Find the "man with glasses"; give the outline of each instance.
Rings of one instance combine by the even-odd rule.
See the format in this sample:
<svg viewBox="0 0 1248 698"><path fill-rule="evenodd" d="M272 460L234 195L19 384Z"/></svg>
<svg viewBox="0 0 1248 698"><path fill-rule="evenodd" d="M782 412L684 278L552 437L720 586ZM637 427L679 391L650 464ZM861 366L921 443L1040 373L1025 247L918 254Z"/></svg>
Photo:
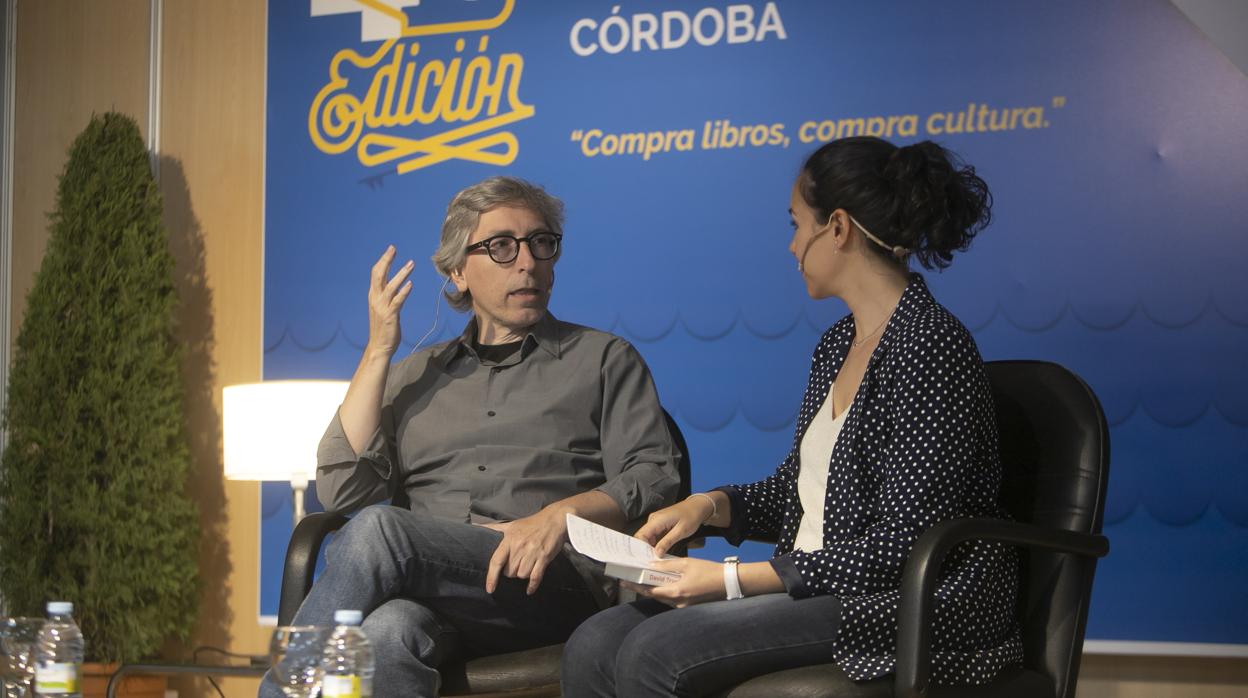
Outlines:
<svg viewBox="0 0 1248 698"><path fill-rule="evenodd" d="M361 511L339 532L327 550L327 565L295 617L294 624L330 625L335 609L360 609L376 655L375 696L437 696L438 666L449 658L487 655L559 643L604 601L604 585L584 559L564 551L567 512L619 529L674 500L678 485L677 453L647 367L631 345L614 335L556 320L547 310L562 239L562 203L538 187L518 179L495 176L460 192L450 203L433 263L456 289L445 294L451 306L474 315L459 338L420 351L391 366L400 342L399 312L411 289L412 260L390 274L397 250L390 246L373 268L369 293L370 337L345 399L318 448L317 495L329 511ZM280 696L272 682L264 682L260 695ZM398 506L365 506L389 498Z"/></svg>

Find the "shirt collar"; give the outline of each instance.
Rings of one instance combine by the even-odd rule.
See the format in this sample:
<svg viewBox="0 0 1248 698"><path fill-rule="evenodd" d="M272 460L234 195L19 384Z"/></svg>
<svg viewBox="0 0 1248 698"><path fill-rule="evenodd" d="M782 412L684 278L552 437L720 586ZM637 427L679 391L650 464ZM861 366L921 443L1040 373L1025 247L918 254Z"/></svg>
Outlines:
<svg viewBox="0 0 1248 698"><path fill-rule="evenodd" d="M530 331L526 339L531 336L538 346L557 359L561 356L561 342L560 323L548 309L543 317Z"/></svg>
<svg viewBox="0 0 1248 698"><path fill-rule="evenodd" d="M869 361L869 366L873 365L878 357L885 355L900 333L923 312L935 304L935 300L928 289L924 279L920 274L912 272L909 276L909 281ZM827 357L835 360L835 365L839 367L846 357L856 332L853 315L848 315L836 324L831 331L831 343L826 345Z"/></svg>
<svg viewBox="0 0 1248 698"><path fill-rule="evenodd" d="M909 281L880 340L879 344L885 347L890 346L897 335L917 317L935 304L935 300L928 289L925 280L919 273L911 272L909 276Z"/></svg>
<svg viewBox="0 0 1248 698"><path fill-rule="evenodd" d="M549 310L544 315L529 331L525 336L521 351L522 359L529 351L530 342L556 358L562 357L560 323ZM476 316L472 315L468 320L460 336L449 342L435 354L435 358L446 361L453 359L463 351L471 351L470 347L477 338L478 326Z"/></svg>

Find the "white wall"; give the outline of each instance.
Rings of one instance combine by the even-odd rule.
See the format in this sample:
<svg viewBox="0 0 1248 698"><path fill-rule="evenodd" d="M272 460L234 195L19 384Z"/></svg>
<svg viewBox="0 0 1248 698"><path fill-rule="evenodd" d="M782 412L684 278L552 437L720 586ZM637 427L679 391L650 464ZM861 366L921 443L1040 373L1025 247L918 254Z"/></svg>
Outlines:
<svg viewBox="0 0 1248 698"><path fill-rule="evenodd" d="M1248 3L1243 0L1170 0L1182 12L1243 72L1248 74Z"/></svg>

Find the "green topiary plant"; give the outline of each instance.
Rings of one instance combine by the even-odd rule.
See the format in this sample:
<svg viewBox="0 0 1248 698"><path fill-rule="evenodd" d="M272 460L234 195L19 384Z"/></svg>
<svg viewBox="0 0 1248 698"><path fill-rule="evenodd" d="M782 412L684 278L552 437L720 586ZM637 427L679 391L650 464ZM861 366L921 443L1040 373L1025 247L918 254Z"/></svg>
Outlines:
<svg viewBox="0 0 1248 698"><path fill-rule="evenodd" d="M112 113L95 117L73 144L59 184L47 250L29 296L12 366L5 419L9 439L0 469L0 589L10 614L42 615L45 600L73 600L89 660L124 662L154 655L168 637L187 637L196 617L198 518L186 489L190 459L184 416L179 347L174 331L177 297L159 193L137 125L128 116Z"/></svg>

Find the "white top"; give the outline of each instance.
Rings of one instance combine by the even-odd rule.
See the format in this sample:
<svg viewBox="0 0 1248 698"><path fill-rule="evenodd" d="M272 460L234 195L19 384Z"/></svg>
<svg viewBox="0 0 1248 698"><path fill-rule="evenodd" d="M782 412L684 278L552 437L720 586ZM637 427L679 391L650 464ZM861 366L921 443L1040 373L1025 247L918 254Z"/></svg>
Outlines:
<svg viewBox="0 0 1248 698"><path fill-rule="evenodd" d="M800 467L798 477L798 491L803 513L794 545L795 549L810 552L823 548L824 509L830 463L833 450L849 409L845 409L835 420L831 417L835 384L830 387L827 396L805 432L800 447Z"/></svg>

